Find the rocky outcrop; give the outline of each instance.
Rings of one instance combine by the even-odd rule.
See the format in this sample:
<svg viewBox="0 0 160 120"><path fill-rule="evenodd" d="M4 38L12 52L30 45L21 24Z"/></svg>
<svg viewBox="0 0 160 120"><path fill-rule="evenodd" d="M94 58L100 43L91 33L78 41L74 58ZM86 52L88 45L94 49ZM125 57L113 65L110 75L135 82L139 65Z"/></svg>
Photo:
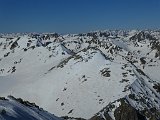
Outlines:
<svg viewBox="0 0 160 120"><path fill-rule="evenodd" d="M148 120L146 119L153 120L159 120L159 117L157 117L159 113L156 109L152 108L153 109L145 109L147 110L140 111L131 106L127 100L128 99L122 98L124 99L120 99L112 103L111 103L98 113L94 116L91 118L89 119L92 120ZM117 103L118 101L120 105L116 108L115 104ZM111 115L112 113L112 117Z"/></svg>
<svg viewBox="0 0 160 120"><path fill-rule="evenodd" d="M138 112L140 111L138 111L129 104L127 103L126 102L124 99L119 100L121 101L121 105L114 111L114 114L115 120L146 120L146 118L142 115Z"/></svg>

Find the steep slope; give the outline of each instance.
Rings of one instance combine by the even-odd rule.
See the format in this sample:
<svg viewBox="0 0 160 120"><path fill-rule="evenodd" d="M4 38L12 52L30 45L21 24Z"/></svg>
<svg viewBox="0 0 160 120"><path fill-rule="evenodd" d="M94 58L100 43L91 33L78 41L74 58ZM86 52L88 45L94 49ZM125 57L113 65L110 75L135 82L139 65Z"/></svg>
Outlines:
<svg viewBox="0 0 160 120"><path fill-rule="evenodd" d="M27 101L23 101L23 100L19 98L20 99L17 99L11 96L10 95L7 99L2 97L0 97L0 119L3 120L23 120L21 119L26 120L61 120L61 118L56 117L53 115L45 111L41 108L40 108L36 105L33 103L31 103Z"/></svg>

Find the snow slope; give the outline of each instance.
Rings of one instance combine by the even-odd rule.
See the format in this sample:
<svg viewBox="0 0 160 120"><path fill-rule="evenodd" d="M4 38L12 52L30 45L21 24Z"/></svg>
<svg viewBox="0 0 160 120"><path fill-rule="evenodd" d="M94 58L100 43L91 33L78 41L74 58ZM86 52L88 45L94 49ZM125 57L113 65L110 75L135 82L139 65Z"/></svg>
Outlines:
<svg viewBox="0 0 160 120"><path fill-rule="evenodd" d="M24 101L21 99L17 99L11 96L6 99L4 98L0 98L0 119L3 120L23 120L21 119L26 120L61 120L61 118L56 117L53 115L45 111L41 108L40 108L34 104L30 103L26 101Z"/></svg>

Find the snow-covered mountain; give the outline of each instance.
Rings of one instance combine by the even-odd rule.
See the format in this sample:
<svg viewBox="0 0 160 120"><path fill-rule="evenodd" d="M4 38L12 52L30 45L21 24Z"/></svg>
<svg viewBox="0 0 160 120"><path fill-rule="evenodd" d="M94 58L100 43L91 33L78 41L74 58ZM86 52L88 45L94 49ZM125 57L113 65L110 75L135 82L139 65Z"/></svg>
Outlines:
<svg viewBox="0 0 160 120"><path fill-rule="evenodd" d="M57 116L67 116L71 118L97 119L118 120L129 120L150 119L148 120L160 119L160 59L160 30L145 30L141 31L137 30L126 31L120 30L106 30L80 34L74 34L60 35L56 33L51 33L39 34L35 33L29 34L0 34L0 96L5 96L12 95L18 98L22 98L35 103L51 113L53 113ZM134 113L134 117L127 119L133 115Z"/></svg>

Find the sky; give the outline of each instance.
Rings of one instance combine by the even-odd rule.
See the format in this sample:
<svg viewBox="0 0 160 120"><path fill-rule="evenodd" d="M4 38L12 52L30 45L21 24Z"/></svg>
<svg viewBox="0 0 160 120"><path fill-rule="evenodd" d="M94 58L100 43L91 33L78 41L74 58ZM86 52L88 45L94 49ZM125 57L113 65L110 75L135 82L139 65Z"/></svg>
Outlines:
<svg viewBox="0 0 160 120"><path fill-rule="evenodd" d="M0 32L4 33L17 32L47 32L70 33L80 33L92 31L96 30L115 29L160 29L160 0L0 0Z"/></svg>

